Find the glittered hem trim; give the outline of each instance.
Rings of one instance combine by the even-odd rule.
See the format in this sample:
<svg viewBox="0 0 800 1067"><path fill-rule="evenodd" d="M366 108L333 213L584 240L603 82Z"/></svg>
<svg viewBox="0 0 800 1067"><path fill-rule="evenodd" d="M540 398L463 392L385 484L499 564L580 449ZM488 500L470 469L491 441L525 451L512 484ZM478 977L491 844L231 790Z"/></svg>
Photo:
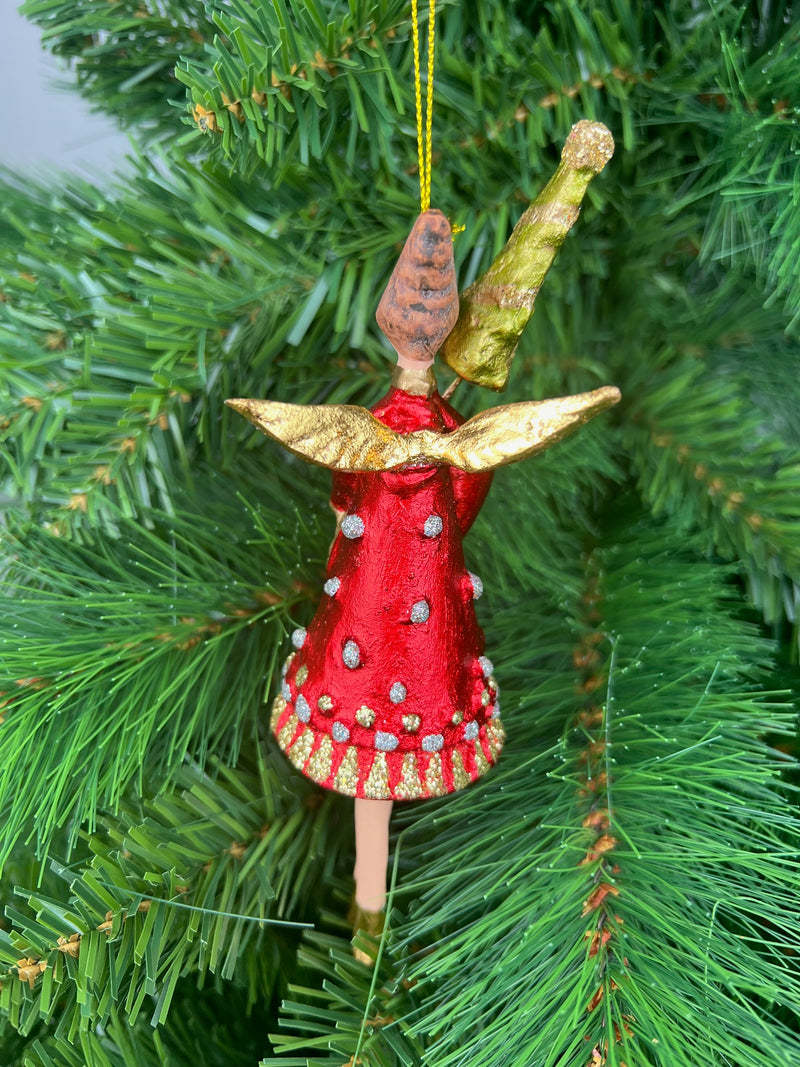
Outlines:
<svg viewBox="0 0 800 1067"><path fill-rule="evenodd" d="M298 770L319 785L344 795L366 799L389 799L399 801L425 799L457 792L478 780L497 762L505 741L505 731L499 718L490 720L479 737L435 753L415 752L377 752L360 749L352 744L334 742L328 733L316 734L312 728L299 722L292 706L278 697L273 706L271 728L279 746Z"/></svg>

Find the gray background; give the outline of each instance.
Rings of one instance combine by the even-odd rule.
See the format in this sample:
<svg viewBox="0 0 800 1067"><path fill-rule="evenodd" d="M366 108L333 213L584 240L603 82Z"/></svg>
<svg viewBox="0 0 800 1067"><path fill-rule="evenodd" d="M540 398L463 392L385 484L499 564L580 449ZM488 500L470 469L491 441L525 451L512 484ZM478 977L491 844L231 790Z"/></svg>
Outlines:
<svg viewBox="0 0 800 1067"><path fill-rule="evenodd" d="M58 86L59 82L73 81L73 76L41 46L38 28L17 13L15 0L0 0L0 164L16 172L44 178L54 169L71 171L99 180L122 168L129 145L126 136L105 116L90 113L88 106L76 91L71 92Z"/></svg>

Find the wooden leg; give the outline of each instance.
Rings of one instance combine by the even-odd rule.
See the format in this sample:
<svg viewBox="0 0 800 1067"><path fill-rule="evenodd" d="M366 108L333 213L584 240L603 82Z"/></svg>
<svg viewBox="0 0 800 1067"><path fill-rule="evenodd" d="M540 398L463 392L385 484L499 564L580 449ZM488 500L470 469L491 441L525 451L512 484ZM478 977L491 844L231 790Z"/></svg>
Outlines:
<svg viewBox="0 0 800 1067"><path fill-rule="evenodd" d="M389 851L389 822L393 801L355 799L355 806L355 902L357 907L367 912L379 912L384 908L387 889L387 870Z"/></svg>

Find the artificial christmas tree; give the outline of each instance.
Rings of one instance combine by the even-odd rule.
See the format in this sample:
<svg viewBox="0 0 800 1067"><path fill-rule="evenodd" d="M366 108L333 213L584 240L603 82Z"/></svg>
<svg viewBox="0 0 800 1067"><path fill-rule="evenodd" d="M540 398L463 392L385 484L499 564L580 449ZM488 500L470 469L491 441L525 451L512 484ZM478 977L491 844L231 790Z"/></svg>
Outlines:
<svg viewBox="0 0 800 1067"><path fill-rule="evenodd" d="M352 957L347 916L352 858L351 803L302 780L268 741L268 712L288 634L312 619L332 529L319 510L327 475L283 456L222 403L227 396L273 397L296 404L373 404L382 391L387 354L372 315L417 208L412 42L407 4L28 0L46 44L72 61L82 92L130 126L143 148L132 175L107 191L62 178L50 188L7 175L2 216L0 335L3 498L0 771L4 921L0 936L0 1062L10 1065L305 1064L655 1065L772 1067L797 1061L797 829L792 788L797 584L800 575L796 224L798 19L787 5L443 3L439 6L433 177L437 205L464 230L453 245L462 291L484 272L548 177L571 125L584 116L606 123L619 145L550 274L509 376L503 403L581 392L615 381L625 401L555 450L499 474L470 536L486 588L477 619L503 663L503 720L511 738L500 764L468 790L398 812L393 821L393 887L386 935L357 944L379 958L372 972ZM464 383L457 399L467 417L497 400Z"/></svg>

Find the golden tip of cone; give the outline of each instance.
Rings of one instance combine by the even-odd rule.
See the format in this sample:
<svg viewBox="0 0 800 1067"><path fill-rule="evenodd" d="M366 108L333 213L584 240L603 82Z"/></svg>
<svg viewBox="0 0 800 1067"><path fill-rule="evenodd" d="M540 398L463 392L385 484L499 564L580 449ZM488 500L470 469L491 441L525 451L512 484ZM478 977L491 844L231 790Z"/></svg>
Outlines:
<svg viewBox="0 0 800 1067"><path fill-rule="evenodd" d="M572 127L565 143L561 158L564 163L572 169L581 170L589 169L596 174L600 173L611 158L615 147L613 137L607 127L601 123L582 119Z"/></svg>

